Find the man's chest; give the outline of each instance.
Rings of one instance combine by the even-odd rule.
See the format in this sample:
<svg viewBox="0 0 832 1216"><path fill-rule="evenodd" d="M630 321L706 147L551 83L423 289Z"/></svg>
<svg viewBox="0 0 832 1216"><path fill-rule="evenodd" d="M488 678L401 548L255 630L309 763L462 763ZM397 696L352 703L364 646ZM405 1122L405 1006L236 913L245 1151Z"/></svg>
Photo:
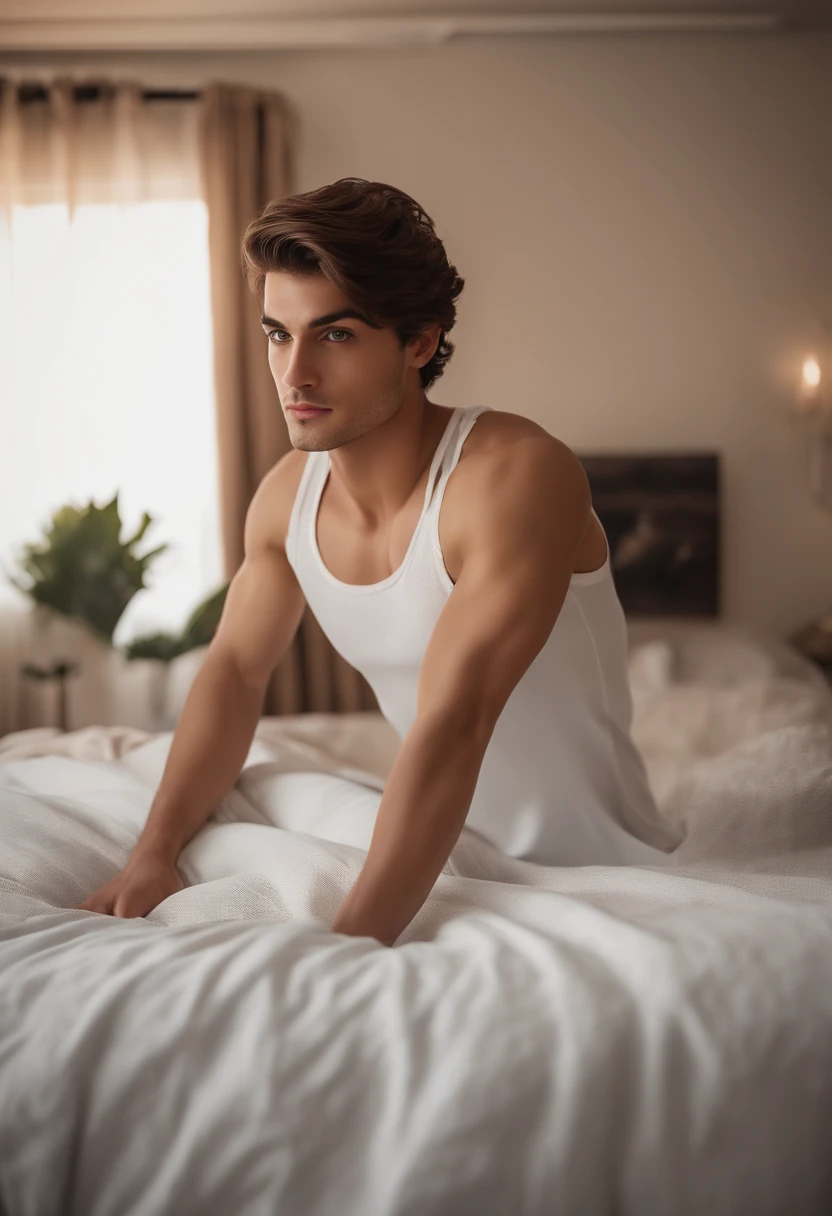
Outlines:
<svg viewBox="0 0 832 1216"><path fill-rule="evenodd" d="M328 497L326 485L321 497L315 522L317 545L321 560L333 576L342 582L355 585L370 585L381 582L399 570L406 561L419 533L430 527L437 530L445 568L453 581L457 579L460 568L459 530L463 508L458 496L459 480L454 484L456 470L445 484L441 499L424 505L426 482L422 482L396 517L383 527L368 527L343 505Z"/></svg>

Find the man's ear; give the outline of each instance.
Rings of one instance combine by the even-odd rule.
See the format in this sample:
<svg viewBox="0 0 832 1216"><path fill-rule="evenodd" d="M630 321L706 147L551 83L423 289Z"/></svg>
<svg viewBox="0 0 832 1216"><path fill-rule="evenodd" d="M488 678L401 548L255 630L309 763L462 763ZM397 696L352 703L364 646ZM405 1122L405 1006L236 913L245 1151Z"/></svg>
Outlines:
<svg viewBox="0 0 832 1216"><path fill-rule="evenodd" d="M415 345L414 355L415 353L414 366L421 367L428 363L433 357L441 339L442 329L440 325L434 324L421 331L413 341Z"/></svg>

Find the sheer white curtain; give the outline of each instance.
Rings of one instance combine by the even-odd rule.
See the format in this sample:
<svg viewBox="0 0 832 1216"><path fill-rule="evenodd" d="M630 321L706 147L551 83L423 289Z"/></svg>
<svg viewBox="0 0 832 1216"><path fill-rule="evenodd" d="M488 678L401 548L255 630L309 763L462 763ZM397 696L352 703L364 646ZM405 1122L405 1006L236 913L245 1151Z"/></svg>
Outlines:
<svg viewBox="0 0 832 1216"><path fill-rule="evenodd" d="M148 575L149 588L136 594L119 622L114 640L118 645L141 633L181 627L196 604L223 583L218 512L207 219L200 176L197 107L193 100L144 99L138 84L106 86L85 98L72 81L59 78L40 91L6 80L0 89L0 550L0 731L19 728L13 694L21 617L31 613L30 602L5 578L22 543L38 540L53 511L67 502L104 504L118 491L125 538L135 530L145 509L154 517L139 552L167 541L171 548L156 559ZM91 706L88 717L104 719L106 708Z"/></svg>

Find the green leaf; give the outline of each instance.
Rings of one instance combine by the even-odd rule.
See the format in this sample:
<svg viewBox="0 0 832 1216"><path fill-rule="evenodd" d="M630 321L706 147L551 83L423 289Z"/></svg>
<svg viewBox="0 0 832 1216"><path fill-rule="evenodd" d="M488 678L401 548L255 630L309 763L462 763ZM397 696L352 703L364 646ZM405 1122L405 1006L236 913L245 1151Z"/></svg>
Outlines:
<svg viewBox="0 0 832 1216"><path fill-rule="evenodd" d="M140 527L127 542L119 540L122 526L117 493L101 507L90 501L85 505L66 504L54 511L40 541L22 545L18 559L19 571L27 582L8 574L9 581L37 603L82 622L96 635L110 644L117 624L133 596L146 586L145 575L152 562L170 546L164 543L139 556L132 551L153 521L145 511Z"/></svg>
<svg viewBox="0 0 832 1216"><path fill-rule="evenodd" d="M183 633L184 650L190 649L210 644L218 626L223 610L228 590L229 584L224 584L221 588L204 599L193 611L185 626Z"/></svg>
<svg viewBox="0 0 832 1216"><path fill-rule="evenodd" d="M162 631L136 637L124 649L125 656L128 660L143 659L155 659L166 662L170 662L182 652L181 645L181 636Z"/></svg>

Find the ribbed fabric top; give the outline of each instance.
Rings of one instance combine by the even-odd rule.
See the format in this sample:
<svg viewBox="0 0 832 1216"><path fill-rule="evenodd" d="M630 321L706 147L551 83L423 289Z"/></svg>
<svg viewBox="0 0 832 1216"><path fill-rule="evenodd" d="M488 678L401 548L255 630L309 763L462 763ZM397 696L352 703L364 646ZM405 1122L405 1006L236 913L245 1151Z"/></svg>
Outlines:
<svg viewBox="0 0 832 1216"><path fill-rule="evenodd" d="M660 816L649 787L644 762L631 737L632 703L628 676L626 620L614 585L608 544L606 561L598 570L573 574L562 609L546 643L512 691L489 741L466 823L512 856L545 864L664 864L681 837ZM319 504L331 464L328 451L309 452L287 529L286 552L310 608L334 648L369 681L383 714L403 740L415 719L420 665L437 619L454 586L444 565L437 526L445 485L458 461L464 440L487 405L454 408L431 463L421 514L401 566L385 579L371 584L346 584L329 572L318 549L316 524Z"/></svg>

